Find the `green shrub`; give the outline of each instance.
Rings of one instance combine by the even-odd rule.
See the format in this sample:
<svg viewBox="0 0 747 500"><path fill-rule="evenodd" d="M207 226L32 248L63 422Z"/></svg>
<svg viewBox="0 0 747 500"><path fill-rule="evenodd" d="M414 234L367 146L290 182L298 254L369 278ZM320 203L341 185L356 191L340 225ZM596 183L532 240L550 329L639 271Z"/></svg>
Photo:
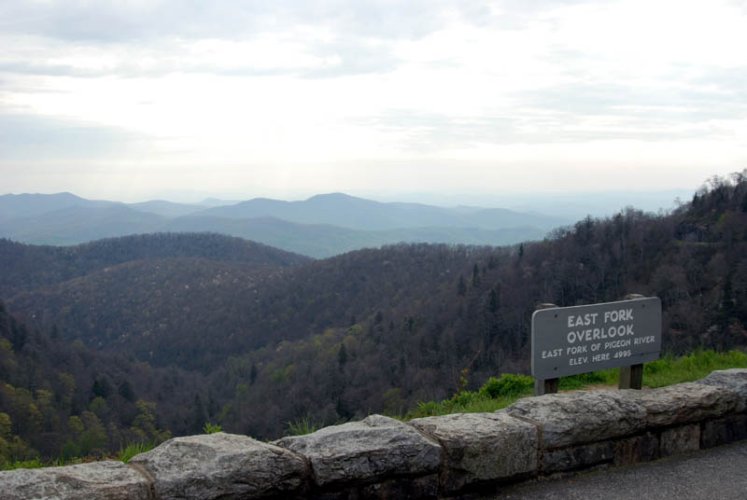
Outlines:
<svg viewBox="0 0 747 500"><path fill-rule="evenodd" d="M479 394L495 399L501 397L512 397L524 394L528 394L533 390L534 380L531 376L516 374L503 374L498 378L491 376L479 390Z"/></svg>
<svg viewBox="0 0 747 500"><path fill-rule="evenodd" d="M468 406L480 397L480 394L470 391L460 391L452 397L449 401L453 407L463 408Z"/></svg>
<svg viewBox="0 0 747 500"><path fill-rule="evenodd" d="M215 433L222 432L222 426L219 424L214 424L210 422L206 422L203 427L203 432L206 434L211 434Z"/></svg>

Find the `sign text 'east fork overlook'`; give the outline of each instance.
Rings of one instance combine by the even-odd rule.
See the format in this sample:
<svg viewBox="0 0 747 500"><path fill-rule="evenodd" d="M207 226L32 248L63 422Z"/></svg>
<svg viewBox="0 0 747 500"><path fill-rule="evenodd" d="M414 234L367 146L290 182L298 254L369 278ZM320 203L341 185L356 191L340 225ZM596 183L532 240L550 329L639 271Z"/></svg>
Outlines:
<svg viewBox="0 0 747 500"><path fill-rule="evenodd" d="M661 348L661 303L659 298L652 297L589 305L559 308L555 307L535 311L532 317L531 347L532 351L532 375L538 379L551 379L604 369L640 364L658 359Z"/></svg>

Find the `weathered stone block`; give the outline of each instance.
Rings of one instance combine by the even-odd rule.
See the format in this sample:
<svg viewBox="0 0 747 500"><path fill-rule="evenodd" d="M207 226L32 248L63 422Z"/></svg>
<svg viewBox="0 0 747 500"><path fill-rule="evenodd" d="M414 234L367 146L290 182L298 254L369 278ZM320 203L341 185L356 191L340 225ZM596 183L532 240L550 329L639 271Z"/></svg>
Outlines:
<svg viewBox="0 0 747 500"><path fill-rule="evenodd" d="M660 442L660 453L662 457L699 450L700 448L701 429L699 424L692 424L665 430L661 433Z"/></svg>
<svg viewBox="0 0 747 500"><path fill-rule="evenodd" d="M129 463L136 467L141 467L153 477L156 495L159 499L194 498L206 499L239 497L244 498L260 498L276 495L292 495L302 487L306 478L306 464L303 458L279 447L266 444L245 436L222 433L174 438L147 452L136 456Z"/></svg>
<svg viewBox="0 0 747 500"><path fill-rule="evenodd" d="M639 403L623 395L624 391L580 391L547 395L520 400L506 410L508 414L530 420L540 427L541 445L542 449L552 449L615 438L637 433L644 429L646 421L646 412Z"/></svg>
<svg viewBox="0 0 747 500"><path fill-rule="evenodd" d="M442 486L446 492L456 491L471 483L501 480L538 471L538 431L534 425L514 418L503 412L489 413L455 414L435 417L429 417L412 420L410 424L429 436L439 441L444 450L445 464L442 470Z"/></svg>
<svg viewBox="0 0 747 500"><path fill-rule="evenodd" d="M737 394L730 390L715 386L706 385L698 383L684 383L661 388L637 391L621 391L625 397L643 407L646 412L646 428L667 427L701 421L711 418L717 418L735 411L738 400Z"/></svg>
<svg viewBox="0 0 747 500"><path fill-rule="evenodd" d="M144 500L150 498L149 484L144 476L121 462L111 461L104 461L60 467L53 467L37 469L22 469L0 472L0 497L6 500L23 500L35 498L52 498L62 500L87 500L101 498L116 500Z"/></svg>
<svg viewBox="0 0 747 500"><path fill-rule="evenodd" d="M730 369L726 370L715 371L699 381L697 383L725 388L733 391L738 394L738 399L736 411L740 413L747 411L747 369Z"/></svg>
<svg viewBox="0 0 747 500"><path fill-rule="evenodd" d="M352 482L374 483L405 475L413 476L434 474L438 471L442 448L435 442L418 433L414 428L394 419L378 415L372 415L361 421L326 427L308 435L281 438L276 444L303 455L310 461L316 486L324 486Z"/></svg>
<svg viewBox="0 0 747 500"><path fill-rule="evenodd" d="M606 442L595 443L547 451L543 454L541 462L541 471L546 474L584 468L607 462L612 462L615 456L615 447L613 441L604 441Z"/></svg>
<svg viewBox="0 0 747 500"><path fill-rule="evenodd" d="M617 466L635 464L635 463L651 461L660 458L660 442L658 436L652 433L648 432L645 434L619 440L614 443L614 457L613 464Z"/></svg>
<svg viewBox="0 0 747 500"><path fill-rule="evenodd" d="M702 426L701 435L701 448L708 448L725 444L740 440L747 439L747 415L742 414L728 416L723 418L705 422Z"/></svg>

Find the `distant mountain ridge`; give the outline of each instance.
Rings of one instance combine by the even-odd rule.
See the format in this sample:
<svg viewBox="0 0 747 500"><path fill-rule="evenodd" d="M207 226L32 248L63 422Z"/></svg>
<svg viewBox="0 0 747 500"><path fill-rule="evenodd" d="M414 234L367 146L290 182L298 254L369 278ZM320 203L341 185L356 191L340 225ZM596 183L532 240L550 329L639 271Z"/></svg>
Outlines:
<svg viewBox="0 0 747 500"><path fill-rule="evenodd" d="M245 238L316 258L323 258L359 249L403 242L412 242L489 245L496 246L540 239L550 230L565 224L566 220L534 213L525 213L502 209L487 209L476 207L447 208L413 203L384 203L337 193L318 195L302 201L286 201L258 198L233 204L209 207L158 200L131 204L99 200L88 200L69 193L47 194L0 195L0 237L33 244L71 245L104 238L136 234L162 232L212 232Z"/></svg>
<svg viewBox="0 0 747 500"><path fill-rule="evenodd" d="M489 229L500 229L523 226L533 226L543 229L550 229L569 222L563 219L535 214L516 212L506 209L490 209L476 208L468 211L463 208L447 208L421 204L394 202L384 203L351 196L341 193L332 193L314 196L304 201L283 201L259 198L232 205L213 208L206 210L201 214L234 218L274 217L301 224L327 224L362 230L385 230L418 227L463 227Z"/></svg>
<svg viewBox="0 0 747 500"><path fill-rule="evenodd" d="M0 221L5 219L24 218L31 217L58 210L73 207L100 207L120 205L124 203L105 201L89 200L80 197L68 192L53 194L32 194L28 193L20 194L10 194L0 195Z"/></svg>

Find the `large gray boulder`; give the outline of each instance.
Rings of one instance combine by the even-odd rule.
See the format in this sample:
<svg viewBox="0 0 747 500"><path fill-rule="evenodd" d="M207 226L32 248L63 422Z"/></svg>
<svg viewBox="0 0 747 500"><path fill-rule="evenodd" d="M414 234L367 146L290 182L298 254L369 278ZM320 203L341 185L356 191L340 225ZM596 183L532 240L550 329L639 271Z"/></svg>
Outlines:
<svg viewBox="0 0 747 500"><path fill-rule="evenodd" d="M646 428L646 411L643 406L631 398L625 396L626 391L605 391L572 392L556 394L551 394L519 400L505 410L509 415L529 421L538 426L541 432L541 446L547 449L551 449L621 437L641 432Z"/></svg>
<svg viewBox="0 0 747 500"><path fill-rule="evenodd" d="M303 455L310 461L315 483L319 487L355 482L372 483L401 476L423 476L436 473L439 467L441 450L437 443L423 436L413 428L397 420L379 415L372 415L361 421L326 427L308 435L284 437L274 443Z"/></svg>
<svg viewBox="0 0 747 500"><path fill-rule="evenodd" d="M646 413L646 424L648 428L666 427L696 422L712 418L717 418L734 411L738 402L738 396L734 391L721 387L697 383L683 383L656 389L650 389L638 391L621 391L627 399L643 407Z"/></svg>
<svg viewBox="0 0 747 500"><path fill-rule="evenodd" d="M503 412L487 413L456 414L423 418L412 420L410 424L425 434L437 440L444 449L445 465L442 471L442 486L446 492L456 491L469 484L488 481L501 480L538 471L538 431L534 425L514 418Z"/></svg>
<svg viewBox="0 0 747 500"><path fill-rule="evenodd" d="M736 411L741 413L747 411L747 369L729 369L725 370L715 371L697 382L697 383L725 388L734 392L739 395Z"/></svg>
<svg viewBox="0 0 747 500"><path fill-rule="evenodd" d="M88 500L104 498L114 500L145 500L150 498L149 484L144 476L121 462L113 461L102 461L68 466L33 469L22 469L0 472L0 497L4 500L51 499L68 500Z"/></svg>
<svg viewBox="0 0 747 500"><path fill-rule="evenodd" d="M165 442L151 451L136 456L129 462L132 466L141 468L153 478L156 496L160 499L260 498L275 496L292 496L303 487L306 475L306 465L304 459L284 449L254 440L246 436L221 433L174 438Z"/></svg>

